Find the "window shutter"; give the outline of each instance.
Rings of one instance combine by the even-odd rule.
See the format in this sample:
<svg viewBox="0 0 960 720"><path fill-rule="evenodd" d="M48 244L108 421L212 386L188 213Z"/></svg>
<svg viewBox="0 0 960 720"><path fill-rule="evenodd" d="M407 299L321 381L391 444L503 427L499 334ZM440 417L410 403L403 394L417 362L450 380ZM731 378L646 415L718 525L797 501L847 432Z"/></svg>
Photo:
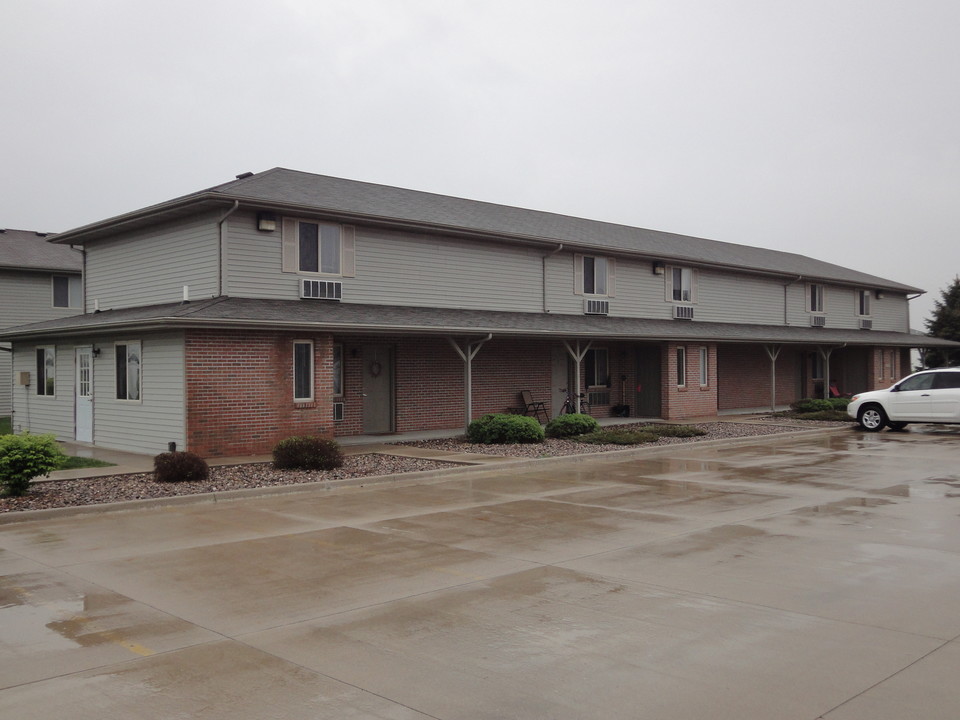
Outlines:
<svg viewBox="0 0 960 720"><path fill-rule="evenodd" d="M607 297L614 297L615 295L616 260L613 258L607 258Z"/></svg>
<svg viewBox="0 0 960 720"><path fill-rule="evenodd" d="M343 225L341 228L341 275L345 277L355 277L355 226L349 225Z"/></svg>
<svg viewBox="0 0 960 720"><path fill-rule="evenodd" d="M281 241L282 249L282 272L297 272L297 220L289 218L283 218L282 223L282 237Z"/></svg>
<svg viewBox="0 0 960 720"><path fill-rule="evenodd" d="M579 254L574 254L574 293L578 295L583 295L583 255Z"/></svg>
<svg viewBox="0 0 960 720"><path fill-rule="evenodd" d="M673 301L673 269L671 266L667 266L664 273L665 287L665 299L668 303Z"/></svg>
<svg viewBox="0 0 960 720"><path fill-rule="evenodd" d="M695 304L698 303L699 270L693 269L691 271L691 302Z"/></svg>

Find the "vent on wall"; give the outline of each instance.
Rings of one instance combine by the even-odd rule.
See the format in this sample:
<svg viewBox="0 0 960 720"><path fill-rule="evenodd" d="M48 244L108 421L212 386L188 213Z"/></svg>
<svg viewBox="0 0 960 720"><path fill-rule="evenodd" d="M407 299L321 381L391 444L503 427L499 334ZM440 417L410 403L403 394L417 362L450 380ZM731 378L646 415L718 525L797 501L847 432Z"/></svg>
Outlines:
<svg viewBox="0 0 960 720"><path fill-rule="evenodd" d="M812 327L825 327L826 323L826 316L820 315L814 315L810 317L810 323Z"/></svg>
<svg viewBox="0 0 960 720"><path fill-rule="evenodd" d="M344 402L334 402L333 405L333 421L337 422L343 420L344 416Z"/></svg>
<svg viewBox="0 0 960 720"><path fill-rule="evenodd" d="M609 312L609 301L605 300L585 299L584 304L584 313L594 315L607 315Z"/></svg>
<svg viewBox="0 0 960 720"><path fill-rule="evenodd" d="M694 319L694 306L678 305L673 305L673 319L683 319L690 320Z"/></svg>
<svg viewBox="0 0 960 720"><path fill-rule="evenodd" d="M304 299L341 300L342 292L342 283L338 281L329 281L306 279L301 279L300 284L300 297Z"/></svg>
<svg viewBox="0 0 960 720"><path fill-rule="evenodd" d="M859 325L860 329L871 330L873 325L872 319L865 319L861 318L859 321Z"/></svg>

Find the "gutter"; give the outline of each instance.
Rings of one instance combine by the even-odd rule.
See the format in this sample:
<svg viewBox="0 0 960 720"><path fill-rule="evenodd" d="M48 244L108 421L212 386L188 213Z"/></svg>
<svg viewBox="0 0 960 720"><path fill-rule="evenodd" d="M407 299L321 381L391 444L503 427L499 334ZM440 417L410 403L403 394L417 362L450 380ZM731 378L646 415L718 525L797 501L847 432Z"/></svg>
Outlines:
<svg viewBox="0 0 960 720"><path fill-rule="evenodd" d="M218 297L223 296L224 256L224 244L225 240L224 233L224 224L227 218L235 212L239 207L239 200L234 200L233 206L222 214L218 221L218 268L217 273Z"/></svg>
<svg viewBox="0 0 960 720"><path fill-rule="evenodd" d="M788 316L788 288L803 279L803 275L799 275L794 279L787 283L783 286L784 292L784 326L789 327Z"/></svg>

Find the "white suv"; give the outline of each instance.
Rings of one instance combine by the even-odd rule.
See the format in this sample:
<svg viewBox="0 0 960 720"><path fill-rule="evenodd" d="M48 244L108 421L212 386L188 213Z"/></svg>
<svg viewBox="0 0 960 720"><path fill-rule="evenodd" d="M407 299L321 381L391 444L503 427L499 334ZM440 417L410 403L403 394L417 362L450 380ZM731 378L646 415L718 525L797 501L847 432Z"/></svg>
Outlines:
<svg viewBox="0 0 960 720"><path fill-rule="evenodd" d="M847 409L848 414L857 420L862 428L868 431L880 431L885 425L895 429L901 429L911 422L936 423L960 423L960 367L927 370L910 375L887 389L861 393L854 395Z"/></svg>

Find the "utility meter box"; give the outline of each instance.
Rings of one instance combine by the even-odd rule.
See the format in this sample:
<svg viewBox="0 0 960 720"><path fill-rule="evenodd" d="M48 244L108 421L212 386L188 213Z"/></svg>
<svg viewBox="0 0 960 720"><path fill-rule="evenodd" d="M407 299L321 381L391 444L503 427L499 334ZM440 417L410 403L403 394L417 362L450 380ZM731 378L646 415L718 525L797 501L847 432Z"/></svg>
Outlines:
<svg viewBox="0 0 960 720"><path fill-rule="evenodd" d="M30 386L30 371L22 371L18 373L18 384L22 386Z"/></svg>

